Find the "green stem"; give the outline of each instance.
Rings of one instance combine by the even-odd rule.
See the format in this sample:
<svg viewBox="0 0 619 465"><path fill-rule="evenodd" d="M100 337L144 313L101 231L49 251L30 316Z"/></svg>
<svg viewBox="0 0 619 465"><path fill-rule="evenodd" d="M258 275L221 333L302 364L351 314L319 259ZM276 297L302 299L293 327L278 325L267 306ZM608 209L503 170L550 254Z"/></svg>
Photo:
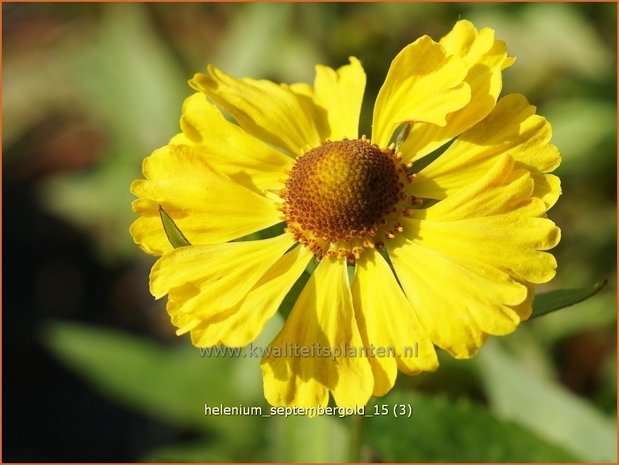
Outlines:
<svg viewBox="0 0 619 465"><path fill-rule="evenodd" d="M349 462L356 463L360 462L362 441L361 440L362 429L363 415L353 415L351 419L350 439L349 446L350 444L349 453Z"/></svg>

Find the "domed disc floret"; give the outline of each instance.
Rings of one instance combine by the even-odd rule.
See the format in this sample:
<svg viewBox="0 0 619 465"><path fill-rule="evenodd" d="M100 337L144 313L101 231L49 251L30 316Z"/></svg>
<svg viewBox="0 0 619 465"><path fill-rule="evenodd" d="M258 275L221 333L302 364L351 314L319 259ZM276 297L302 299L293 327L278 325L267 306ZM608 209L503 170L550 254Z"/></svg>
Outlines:
<svg viewBox="0 0 619 465"><path fill-rule="evenodd" d="M402 164L391 148L384 150L364 139L354 140L327 141L320 146L310 150L298 158L290 173L281 196L285 201L283 209L288 228L298 241L307 246L320 258L326 253L352 261L359 256L364 247L382 246L382 238L378 240L381 232L388 236L402 229L398 224L391 228L387 227L390 217L398 211L396 205L407 197L403 190L405 183L412 179L407 173L407 166Z"/></svg>

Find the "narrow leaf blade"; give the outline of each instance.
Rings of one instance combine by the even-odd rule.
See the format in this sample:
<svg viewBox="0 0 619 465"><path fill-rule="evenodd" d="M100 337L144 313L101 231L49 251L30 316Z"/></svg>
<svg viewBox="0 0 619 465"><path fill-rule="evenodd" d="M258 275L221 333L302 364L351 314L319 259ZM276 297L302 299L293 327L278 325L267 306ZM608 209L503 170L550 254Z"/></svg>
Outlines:
<svg viewBox="0 0 619 465"><path fill-rule="evenodd" d="M533 313L531 318L535 318L578 303L583 301L595 295L607 284L607 279L588 287L573 289L565 289L552 291L545 293L536 296L533 305Z"/></svg>
<svg viewBox="0 0 619 465"><path fill-rule="evenodd" d="M163 208L164 207L159 206L160 217L167 237L171 245L175 248L191 245L190 243L183 234L169 215Z"/></svg>

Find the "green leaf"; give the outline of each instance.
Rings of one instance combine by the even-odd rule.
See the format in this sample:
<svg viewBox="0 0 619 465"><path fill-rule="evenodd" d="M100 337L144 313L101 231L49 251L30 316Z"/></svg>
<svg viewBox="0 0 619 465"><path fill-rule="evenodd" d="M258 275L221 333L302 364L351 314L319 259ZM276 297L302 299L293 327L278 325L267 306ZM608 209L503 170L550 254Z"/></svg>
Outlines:
<svg viewBox="0 0 619 465"><path fill-rule="evenodd" d="M616 425L614 421L606 417L589 403L573 394L553 380L544 378L529 366L508 353L494 340L490 340L476 357L492 405L496 412L504 418L514 421L536 433L547 440L561 444L565 449L586 461L595 462L616 462Z"/></svg>
<svg viewBox="0 0 619 465"><path fill-rule="evenodd" d="M577 289L568 289L551 291L536 296L533 305L533 313L531 318L535 318L578 303L583 301L591 297L596 294L607 284L607 279L591 286Z"/></svg>
<svg viewBox="0 0 619 465"><path fill-rule="evenodd" d="M373 449L371 456L385 462L498 462L573 461L574 457L561 448L542 439L518 425L496 418L484 408L464 400L455 402L442 396L405 392L393 392L387 396L378 400L366 407L366 415L379 411L386 405L388 411L386 415L364 419L364 433L365 443ZM397 405L412 406L412 415L409 419L405 416L394 417L392 408Z"/></svg>
<svg viewBox="0 0 619 465"><path fill-rule="evenodd" d="M192 245L186 238L170 216L163 208L164 207L159 206L159 211L161 220L167 237L171 245L175 248Z"/></svg>
<svg viewBox="0 0 619 465"><path fill-rule="evenodd" d="M202 357L199 350L185 341L181 344L164 346L136 336L98 327L63 322L49 324L44 328L43 341L55 356L86 379L105 396L135 410L202 432L217 433L233 442L254 441L257 418L250 416L220 416L204 415L204 405L217 406L221 404L231 406L259 404L263 402L242 384L234 381L237 376L236 367L243 358L236 359L221 357ZM260 383L260 377L255 377L253 382ZM257 364L260 360L251 360Z"/></svg>

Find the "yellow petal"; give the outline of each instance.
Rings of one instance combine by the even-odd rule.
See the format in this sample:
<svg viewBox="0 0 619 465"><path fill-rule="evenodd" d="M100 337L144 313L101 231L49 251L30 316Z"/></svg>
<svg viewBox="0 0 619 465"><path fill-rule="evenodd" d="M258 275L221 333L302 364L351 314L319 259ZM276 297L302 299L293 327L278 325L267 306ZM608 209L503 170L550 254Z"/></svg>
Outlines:
<svg viewBox="0 0 619 465"><path fill-rule="evenodd" d="M354 317L352 301L345 264L325 257L317 267L298 299L282 330L276 337L269 347L270 353L264 357L261 364L266 400L273 405L287 405L305 407L325 406L328 401L328 392L332 392L337 405L343 407L361 406L366 404L373 390L372 372L367 358L361 353L363 345ZM295 346L298 352L296 356L290 353ZM356 351L356 356L351 356L349 349ZM301 350L306 350L305 356Z"/></svg>
<svg viewBox="0 0 619 465"><path fill-rule="evenodd" d="M551 208L555 204L562 192L560 179L555 175L539 173L539 171L532 169L531 171L531 175L534 181L534 190L532 195L542 200L545 205L547 210Z"/></svg>
<svg viewBox="0 0 619 465"><path fill-rule="evenodd" d="M541 175L555 169L560 164L560 158L557 148L549 142L551 135L551 128L546 119L535 114L535 107L529 105L523 95L511 94L501 99L487 118L461 135L445 152L419 173L410 185L410 194L424 198L442 199L474 182L486 173L496 162L497 157L502 154L510 155L516 162L516 166L530 171L536 184L534 194L545 202L547 209L555 203L561 191L558 179Z"/></svg>
<svg viewBox="0 0 619 465"><path fill-rule="evenodd" d="M190 146L195 144L195 133L191 131L191 134L194 139L191 138L185 133L182 132L175 135L170 139L169 144L170 145L188 145ZM182 117L181 119L181 126L182 124Z"/></svg>
<svg viewBox="0 0 619 465"><path fill-rule="evenodd" d="M495 40L493 30L489 28L483 28L479 33L473 24L467 20L460 20L455 25L453 29L438 42L443 46L449 55L457 55L462 57L469 69L480 63L490 66L499 65L505 69L513 64L513 59L506 56L506 48L504 42Z"/></svg>
<svg viewBox="0 0 619 465"><path fill-rule="evenodd" d="M446 115L463 107L470 101L470 86L463 81L467 72L466 65L460 57L447 55L443 47L427 36L423 36L403 49L393 60L384 83L379 92L374 109L373 120L372 141L382 147L388 144L395 129L403 122L422 122L443 126L447 123Z"/></svg>
<svg viewBox="0 0 619 465"><path fill-rule="evenodd" d="M468 57L470 53L474 58L470 61L475 61L475 57L479 56L486 52L490 47L492 43L492 37L489 42L486 40L479 41L478 32L474 25L469 20L458 20L455 24L451 31L441 38L439 42L445 49L449 55L457 55L463 57ZM470 60L466 60L468 65Z"/></svg>
<svg viewBox="0 0 619 465"><path fill-rule="evenodd" d="M285 234L274 238L255 241L233 242L221 244L197 246L189 246L178 248L166 254L155 263L150 273L150 291L157 299L177 288L191 284L200 291L182 303L182 310L195 316L201 320L209 316L229 309L243 298L267 271L294 243L291 237Z"/></svg>
<svg viewBox="0 0 619 465"><path fill-rule="evenodd" d="M287 88L294 93L308 119L312 120L316 130L316 131L321 142L329 138L330 131L328 115L326 109L317 104L315 92L312 86L301 83L297 83L289 86ZM304 149L305 152L309 147L309 146Z"/></svg>
<svg viewBox="0 0 619 465"><path fill-rule="evenodd" d="M434 371L439 366L434 348L429 337L396 281L393 273L380 253L364 254L357 264L352 286L352 292L356 318L364 344L376 356L368 358L372 367L374 378L374 396L381 396L390 391L395 382L398 368L410 375L423 371Z"/></svg>
<svg viewBox="0 0 619 465"><path fill-rule="evenodd" d="M169 290L168 301L166 305L166 310L170 317L172 324L178 328L175 334L180 335L188 332L200 323L200 316L189 312L184 312L182 309L184 303L188 300L194 297L200 293L200 289L195 282L190 282Z"/></svg>
<svg viewBox="0 0 619 465"><path fill-rule="evenodd" d="M292 167L294 160L278 151L244 131L241 127L226 120L216 106L209 102L203 93L196 93L186 99L183 105L183 114L181 120L181 127L186 139L193 145L200 145L208 154L207 159L210 166L242 185L257 192L262 193L266 190L277 190L283 188L283 180L286 171ZM173 141L176 145L188 143L177 138Z"/></svg>
<svg viewBox="0 0 619 465"><path fill-rule="evenodd" d="M516 168L512 158L505 155L500 157L487 173L475 182L426 209L413 210L410 217L402 220L403 238L387 244L388 250L401 284L424 326L430 330L434 342L458 357L470 357L483 342L487 334L506 334L514 330L522 318L529 317L531 290L529 284L548 282L555 274L556 262L553 256L543 251L553 247L559 242L560 232L553 222L545 218L545 206L541 200L531 197L533 182L528 171Z"/></svg>
<svg viewBox="0 0 619 465"><path fill-rule="evenodd" d="M298 95L302 95L310 98L315 100L315 94L313 86L307 83L293 83L288 86L291 91Z"/></svg>
<svg viewBox="0 0 619 465"><path fill-rule="evenodd" d="M469 103L462 108L446 116L446 123L443 127L421 123L413 125L410 135L401 147L403 162L412 162L430 153L450 140L473 126L487 116L494 107L496 103L502 87L502 71L510 61L507 55L505 44L494 39L494 31L486 27L478 32L471 22L463 20L456 23L452 31L440 40L440 44L444 47L448 54L460 57L466 65L467 73L465 79L471 90L471 97Z"/></svg>
<svg viewBox="0 0 619 465"><path fill-rule="evenodd" d="M521 321L527 321L532 314L532 306L534 299L535 293L535 289L534 285L524 282L526 283L521 283L527 287L527 296L525 300L520 304L512 307L519 317Z"/></svg>
<svg viewBox="0 0 619 465"><path fill-rule="evenodd" d="M343 66L336 70L320 65L316 66L315 91L316 102L326 110L330 129L328 136L329 140L356 139L358 135L359 118L366 80L366 75L359 61L353 57L349 57L350 64Z"/></svg>
<svg viewBox="0 0 619 465"><path fill-rule="evenodd" d="M406 221L409 233L413 235L416 241L437 251L472 261L490 264L522 280L537 284L547 282L555 276L556 261L552 255L541 251L552 249L560 241L560 231L553 222L545 217L545 206L541 200L531 196L534 184L527 170L513 170L514 164L509 156L503 155L485 175L473 183L427 209L413 211L410 221Z"/></svg>
<svg viewBox="0 0 619 465"><path fill-rule="evenodd" d="M416 216L429 220L437 219L443 221L456 220L479 217L485 217L508 212L513 210L514 206L530 199L534 185L529 173L525 170L514 170L515 162L509 155L501 155L495 158L484 174L439 202L426 209L413 210Z"/></svg>
<svg viewBox="0 0 619 465"><path fill-rule="evenodd" d="M229 347L242 347L250 343L261 333L264 326L267 322L277 311L284 298L292 286L302 273L313 256L305 247L299 246L284 255L258 280L254 286L241 301L223 314L202 320L192 328L192 341L195 346L201 347L212 346L222 344Z"/></svg>
<svg viewBox="0 0 619 465"><path fill-rule="evenodd" d="M467 358L473 356L486 339L488 334L506 334L515 330L520 320L517 313L511 306L519 305L526 297L527 292L526 287L521 285L505 273L480 263L474 265L435 251L418 244L416 240L399 239L395 242L387 242L388 252L400 282L413 308L435 344L444 349L457 358Z"/></svg>
<svg viewBox="0 0 619 465"><path fill-rule="evenodd" d="M516 211L508 214L454 221L406 221L406 227L420 236L419 243L440 253L459 257L468 262L476 262L485 263L512 275L516 278L538 284L550 281L556 273L556 261L552 255L543 251L555 247L560 238L559 229L548 219L527 216L540 211L540 208L531 203Z"/></svg>
<svg viewBox="0 0 619 465"><path fill-rule="evenodd" d="M163 227L161 219L159 215L159 204L148 199L138 199L132 202L132 210L141 216L130 225L129 231L135 243L139 245L142 250L149 254L158 256L173 249Z"/></svg>
<svg viewBox="0 0 619 465"><path fill-rule="evenodd" d="M306 105L309 99L303 99L284 84L280 85L267 80L237 79L210 65L208 69L210 75L196 74L189 83L193 88L204 93L214 102L235 118L242 128L251 134L272 145L285 150L292 155L300 155L306 148L319 146L322 141L320 131Z"/></svg>
<svg viewBox="0 0 619 465"><path fill-rule="evenodd" d="M133 203L133 210L143 216L131 226L131 232L135 240L147 253L162 254L173 248L164 242L165 234L159 218L158 208L160 204L172 218L191 244L210 244L228 241L268 227L281 221L281 214L274 203L270 200L253 192L214 170L207 161L208 155L198 147L180 146L165 146L146 158L143 165L144 180L136 180L131 187L131 191L140 198Z"/></svg>

